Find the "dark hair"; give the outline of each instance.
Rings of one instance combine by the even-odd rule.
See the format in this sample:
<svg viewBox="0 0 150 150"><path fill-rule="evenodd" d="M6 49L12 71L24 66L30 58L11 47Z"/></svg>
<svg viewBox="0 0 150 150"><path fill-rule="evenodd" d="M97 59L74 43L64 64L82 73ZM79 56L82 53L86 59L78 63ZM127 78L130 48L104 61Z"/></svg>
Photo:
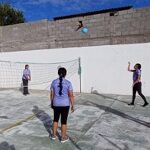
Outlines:
<svg viewBox="0 0 150 150"><path fill-rule="evenodd" d="M26 64L25 67L25 69L30 65Z"/></svg>
<svg viewBox="0 0 150 150"><path fill-rule="evenodd" d="M137 64L138 69L141 69L141 64L137 63L136 66Z"/></svg>
<svg viewBox="0 0 150 150"><path fill-rule="evenodd" d="M65 68L61 67L62 68L59 68L58 72L59 78L59 82L60 80L59 85L59 89L60 87L59 94L61 97L62 93L62 88L63 90L62 81L64 76L65 78L67 71Z"/></svg>

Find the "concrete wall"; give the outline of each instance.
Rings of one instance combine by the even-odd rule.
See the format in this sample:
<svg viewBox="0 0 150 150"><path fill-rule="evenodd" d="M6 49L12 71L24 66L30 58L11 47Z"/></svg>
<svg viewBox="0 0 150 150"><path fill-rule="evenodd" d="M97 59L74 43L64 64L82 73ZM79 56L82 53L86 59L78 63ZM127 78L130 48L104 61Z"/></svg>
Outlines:
<svg viewBox="0 0 150 150"><path fill-rule="evenodd" d="M41 20L43 21L20 24L2 27L0 27L0 51L17 51L24 50L45 49L56 48L79 47L93 46L106 45L122 44L137 43L145 43L150 42L150 7L146 8L136 9L132 9L120 11L115 14L115 16L110 16L110 13L106 13L93 15L89 16L77 17L68 19L53 21ZM84 26L89 27L89 31L86 35L80 31L75 31L78 26L78 21L82 19Z"/></svg>
<svg viewBox="0 0 150 150"><path fill-rule="evenodd" d="M82 92L91 92L91 89L96 90L101 93L122 94L127 95L132 93L132 73L128 72L127 69L128 61L130 61L132 67L137 62L142 64L142 73L143 89L143 93L150 97L150 91L149 93L150 85L150 68L149 70L150 62L150 43L144 44L133 44L100 46L76 48L53 49L37 50L29 51L1 53L0 58L3 60L17 61L36 62L56 62L70 60L75 59L81 56L82 74ZM69 78L73 83L75 91L79 91L79 79L76 72L76 75L70 78ZM40 89L44 87L39 86ZM57 73L56 76L57 78Z"/></svg>

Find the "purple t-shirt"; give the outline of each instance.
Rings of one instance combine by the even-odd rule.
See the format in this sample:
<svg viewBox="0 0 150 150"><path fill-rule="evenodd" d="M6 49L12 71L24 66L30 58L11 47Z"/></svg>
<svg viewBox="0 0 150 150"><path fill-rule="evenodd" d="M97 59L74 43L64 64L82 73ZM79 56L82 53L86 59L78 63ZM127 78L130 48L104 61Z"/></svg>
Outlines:
<svg viewBox="0 0 150 150"><path fill-rule="evenodd" d="M136 70L132 70L133 72L133 81L136 81L137 80L140 75L141 77L141 70L137 69Z"/></svg>
<svg viewBox="0 0 150 150"><path fill-rule="evenodd" d="M28 79L31 75L30 69L25 69L23 70L23 74L22 78L26 80L28 80Z"/></svg>
<svg viewBox="0 0 150 150"><path fill-rule="evenodd" d="M63 77L62 84L62 88L63 86L62 91L62 95L59 95L59 89L60 91L59 84L59 78L55 80L54 79L51 85L51 88L50 88L54 93L53 105L56 106L70 106L70 100L68 94L68 92L73 90L71 82L67 80L64 78Z"/></svg>

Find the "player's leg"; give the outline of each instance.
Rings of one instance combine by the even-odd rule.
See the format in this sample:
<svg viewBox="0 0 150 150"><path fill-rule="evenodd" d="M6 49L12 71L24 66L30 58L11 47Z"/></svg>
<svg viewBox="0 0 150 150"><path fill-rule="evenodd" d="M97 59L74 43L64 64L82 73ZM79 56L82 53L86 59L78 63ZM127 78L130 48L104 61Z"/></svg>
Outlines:
<svg viewBox="0 0 150 150"><path fill-rule="evenodd" d="M61 116L61 135L62 139L61 137L61 142L63 143L69 140L69 139L67 135L67 121L69 110L69 106L65 107L62 107Z"/></svg>
<svg viewBox="0 0 150 150"><path fill-rule="evenodd" d="M27 87L28 83L27 85L27 80L23 79L23 94L26 95L27 93Z"/></svg>
<svg viewBox="0 0 150 150"><path fill-rule="evenodd" d="M54 114L53 127L53 134L52 139L54 139L55 140L57 136L56 133L57 135L58 123L60 115L60 108L59 107L55 107L54 105L53 111L54 109Z"/></svg>
<svg viewBox="0 0 150 150"><path fill-rule="evenodd" d="M137 89L138 93L144 101L144 103L143 107L146 107L144 106L148 105L148 103L145 97L142 93L142 83L140 82L136 84L138 84L138 85Z"/></svg>
<svg viewBox="0 0 150 150"><path fill-rule="evenodd" d="M127 105L134 105L135 100L136 96L136 92L137 90L136 83L133 87L132 92L132 102Z"/></svg>
<svg viewBox="0 0 150 150"><path fill-rule="evenodd" d="M26 82L27 86L26 84L26 93L29 94L28 89L28 79Z"/></svg>

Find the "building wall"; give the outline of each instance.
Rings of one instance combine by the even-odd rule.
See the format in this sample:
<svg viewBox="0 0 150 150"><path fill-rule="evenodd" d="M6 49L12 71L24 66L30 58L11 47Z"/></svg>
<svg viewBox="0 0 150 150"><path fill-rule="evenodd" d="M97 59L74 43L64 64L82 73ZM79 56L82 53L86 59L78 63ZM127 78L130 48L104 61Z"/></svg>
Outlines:
<svg viewBox="0 0 150 150"><path fill-rule="evenodd" d="M76 59L76 58L81 57L82 77L81 75L82 83L82 92L91 92L91 90L96 90L100 93L119 94L128 95L132 94L132 73L127 71L128 60L131 62L132 69L135 63L142 63L142 79L143 93L148 96L150 96L150 91L149 93L150 85L150 68L149 70L150 62L150 43L146 43L144 44L133 44L115 45L83 47L77 48L70 48L52 49L34 50L30 51L10 52L0 53L1 60L8 60L14 62L14 61L27 62L46 63L50 62L52 63L59 62ZM79 91L79 77L77 72L71 77L67 77L72 82L74 87L74 91ZM45 84L47 85L38 85L37 89L46 89L50 83ZM56 71L56 76L53 77L57 79L57 68L54 69L54 75ZM31 65L31 73L35 69ZM45 74L41 71L41 76L45 76ZM1 72L2 67L0 67L0 74ZM16 71L17 67L13 70ZM1 83L3 82L1 77ZM29 88L35 88L34 86ZM10 76L9 72L7 75ZM29 83L32 84L32 81ZM66 65L63 66L66 67ZM21 75L20 78L21 80Z"/></svg>
<svg viewBox="0 0 150 150"><path fill-rule="evenodd" d="M71 60L81 57L82 67L82 92L91 92L92 89L96 90L101 93L124 94L131 94L132 82L132 74L127 72L127 65L128 61L131 61L132 65L138 62L142 64L142 69L143 91L147 96L150 96L149 92L150 86L150 70L148 69L150 65L150 55L149 51L150 47L150 7L146 8L125 10L117 12L115 16L110 16L110 14L106 13L89 16L79 17L61 20L53 21L44 20L40 21L1 27L0 28L0 52L0 60L27 62L55 62ZM82 20L84 25L89 28L89 32L85 34L80 31L75 31L80 20ZM77 74L69 79L74 83L75 91L79 91L79 78ZM45 89L49 85L39 86L35 88Z"/></svg>
<svg viewBox="0 0 150 150"><path fill-rule="evenodd" d="M26 23L8 26L0 27L0 50L5 52L8 51L16 51L27 50L42 49L76 47L96 46L103 45L127 44L138 43L145 43L150 42L150 7L145 8L137 9L132 9L120 11L115 14L115 16L110 16L110 13L105 13L88 16L78 17L60 20L53 21L43 20L42 21ZM89 28L89 32L86 34L82 33L81 30L75 31L78 26L78 22L79 20L83 21L83 25Z"/></svg>

